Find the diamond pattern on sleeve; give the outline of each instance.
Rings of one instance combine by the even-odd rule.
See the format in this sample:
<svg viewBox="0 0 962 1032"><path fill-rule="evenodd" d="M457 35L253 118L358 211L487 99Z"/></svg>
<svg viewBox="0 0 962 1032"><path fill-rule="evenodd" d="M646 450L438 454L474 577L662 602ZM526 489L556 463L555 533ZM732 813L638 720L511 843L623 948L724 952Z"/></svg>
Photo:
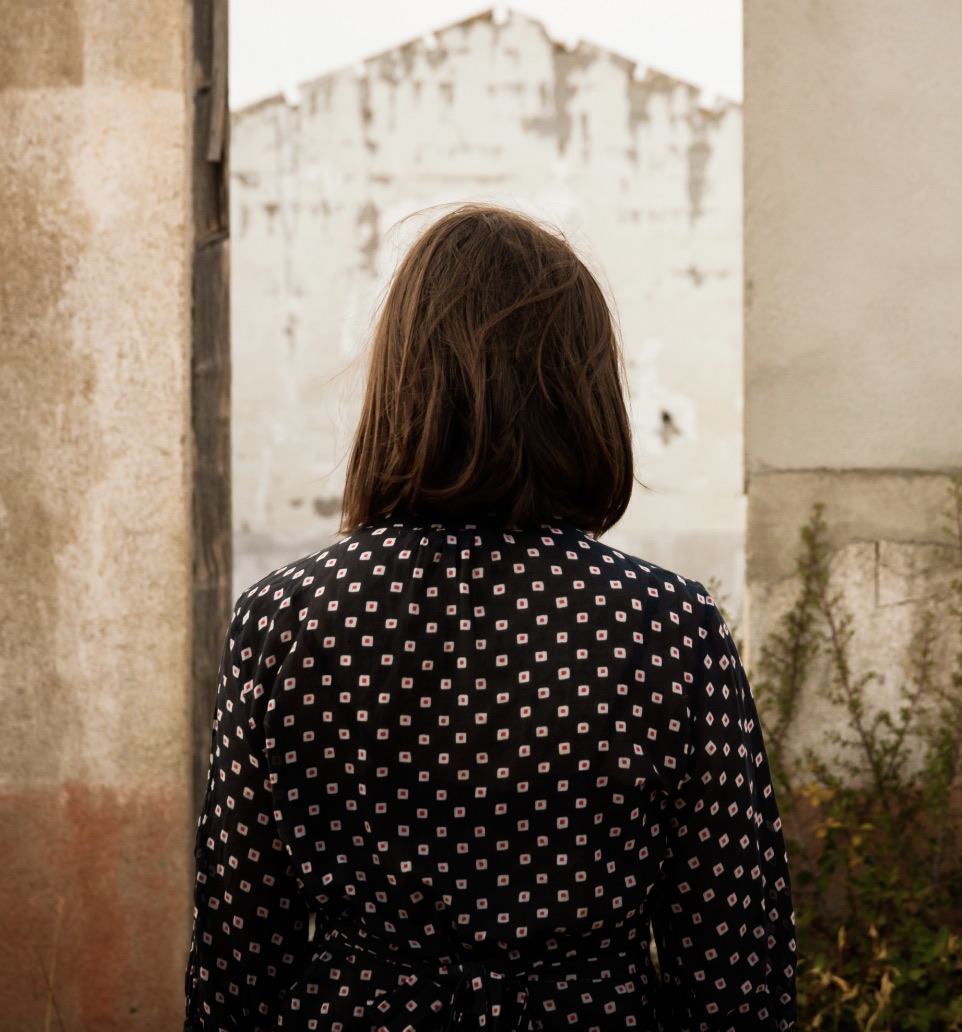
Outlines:
<svg viewBox="0 0 962 1032"><path fill-rule="evenodd" d="M508 532L485 526L442 527L403 523L368 528L263 580L239 598L225 648L213 731L210 781L198 831L195 927L188 972L187 1029L417 1032L440 1029L730 1030L792 1028L794 1021L794 930L781 830L754 704L728 630L702 586L611 549L566 525ZM660 979L648 950L652 931L658 947Z"/></svg>

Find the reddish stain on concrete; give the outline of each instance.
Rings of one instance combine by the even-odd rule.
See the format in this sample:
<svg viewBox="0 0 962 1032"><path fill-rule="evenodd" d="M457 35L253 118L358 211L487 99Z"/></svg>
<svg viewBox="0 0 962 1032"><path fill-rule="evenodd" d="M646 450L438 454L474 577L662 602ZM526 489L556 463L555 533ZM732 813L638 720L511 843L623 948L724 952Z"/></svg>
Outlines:
<svg viewBox="0 0 962 1032"><path fill-rule="evenodd" d="M123 790L75 784L0 794L0 1027L6 1032L168 1032L182 1024L182 977L189 936L192 822L186 785Z"/></svg>

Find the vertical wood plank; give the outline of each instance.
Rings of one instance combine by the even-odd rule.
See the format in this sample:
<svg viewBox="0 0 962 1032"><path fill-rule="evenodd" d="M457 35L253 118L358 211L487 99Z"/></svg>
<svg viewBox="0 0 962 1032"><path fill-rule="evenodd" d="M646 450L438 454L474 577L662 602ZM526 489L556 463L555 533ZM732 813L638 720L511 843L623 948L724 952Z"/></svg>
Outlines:
<svg viewBox="0 0 962 1032"><path fill-rule="evenodd" d="M193 521L193 762L192 779L196 806L200 806L206 780L217 671L231 605L230 344L229 253L229 122L227 110L227 0L193 0L194 24L193 218L194 226L192 332L192 424L194 443Z"/></svg>
<svg viewBox="0 0 962 1032"><path fill-rule="evenodd" d="M212 20L212 46L210 80L211 112L209 122L207 156L208 162L219 162L223 161L228 119L228 0L212 0L213 5Z"/></svg>

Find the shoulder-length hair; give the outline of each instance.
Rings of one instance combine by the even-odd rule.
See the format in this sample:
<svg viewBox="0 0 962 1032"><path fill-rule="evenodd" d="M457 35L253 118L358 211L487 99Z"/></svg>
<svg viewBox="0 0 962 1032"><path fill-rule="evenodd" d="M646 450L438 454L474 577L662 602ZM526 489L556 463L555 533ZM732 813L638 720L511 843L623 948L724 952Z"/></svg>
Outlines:
<svg viewBox="0 0 962 1032"><path fill-rule="evenodd" d="M396 272L374 329L369 378L348 466L341 524L343 533L386 518L411 516L441 523L456 520L494 520L505 526L531 526L564 518L596 536L614 525L626 510L633 484L632 444L622 385L621 355L614 321L600 286L567 242L517 212L471 203L440 217L417 239Z"/></svg>

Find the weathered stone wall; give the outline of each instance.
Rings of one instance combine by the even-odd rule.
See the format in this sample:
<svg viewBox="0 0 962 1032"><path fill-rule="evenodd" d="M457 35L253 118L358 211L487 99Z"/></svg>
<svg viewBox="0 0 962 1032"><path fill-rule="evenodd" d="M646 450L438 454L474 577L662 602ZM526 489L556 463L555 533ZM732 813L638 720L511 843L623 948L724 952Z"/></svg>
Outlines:
<svg viewBox="0 0 962 1032"><path fill-rule="evenodd" d="M362 385L363 350L373 308L419 219L390 232L396 221L424 207L472 198L515 206L560 225L595 267L603 270L621 314L640 472L652 491L638 489L629 514L609 540L704 578L714 572L736 590L740 583L743 522L741 408L741 111L735 104L704 109L696 89L584 44L571 51L549 39L539 24L515 14L500 22L485 14L304 86L296 106L276 97L234 115L232 144L235 517L238 585L334 534L346 458Z"/></svg>
<svg viewBox="0 0 962 1032"><path fill-rule="evenodd" d="M4 129L0 167L0 332L3 338L0 380L0 713L4 742L0 763L0 1026L7 1032L46 1030L170 1030L182 1019L182 972L188 936L192 809L189 782L190 521L188 60L189 6L153 0L32 0L26 3L0 2L0 122Z"/></svg>
<svg viewBox="0 0 962 1032"><path fill-rule="evenodd" d="M962 7L950 0L914 7L891 0L843 0L829 5L812 0L748 0L746 7L746 452L748 487L747 575L753 652L797 589L792 566L801 527L815 502L824 502L836 580L856 618L856 664L879 675L872 688L877 704L897 703L899 686L911 675L911 645L920 601L945 610L946 554L938 549L951 472L962 471L962 200L955 172L962 158L962 78L958 73L958 41L962 36ZM813 701L803 738L815 746L832 714Z"/></svg>

